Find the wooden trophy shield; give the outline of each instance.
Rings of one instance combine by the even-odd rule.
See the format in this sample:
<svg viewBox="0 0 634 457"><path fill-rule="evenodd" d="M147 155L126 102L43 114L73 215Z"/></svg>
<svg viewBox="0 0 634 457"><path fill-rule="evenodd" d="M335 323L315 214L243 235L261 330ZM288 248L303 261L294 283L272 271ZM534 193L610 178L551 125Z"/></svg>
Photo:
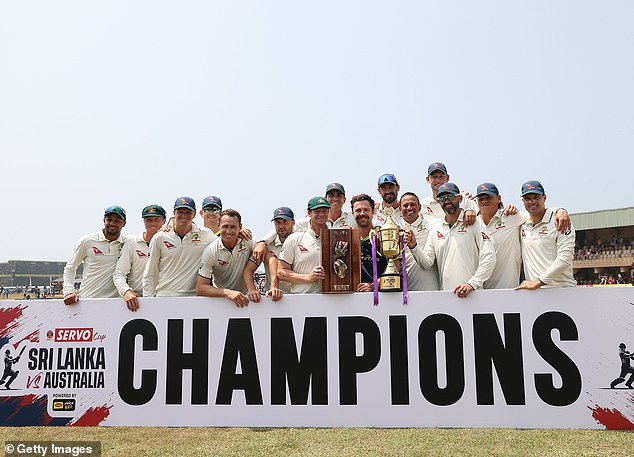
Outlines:
<svg viewBox="0 0 634 457"><path fill-rule="evenodd" d="M358 229L342 228L336 229L327 229L321 231L321 242L322 264L326 274L326 278L322 282L321 293L351 293L355 292L360 282L361 274L360 237Z"/></svg>

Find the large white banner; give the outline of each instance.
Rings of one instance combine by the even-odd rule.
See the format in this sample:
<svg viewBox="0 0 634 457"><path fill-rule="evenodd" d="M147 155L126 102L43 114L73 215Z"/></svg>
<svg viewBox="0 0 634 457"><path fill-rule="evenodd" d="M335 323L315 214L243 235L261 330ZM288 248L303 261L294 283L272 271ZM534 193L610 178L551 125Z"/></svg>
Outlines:
<svg viewBox="0 0 634 457"><path fill-rule="evenodd" d="M381 293L379 306L372 306L372 294L286 296L278 303L267 300L239 309L226 299L192 298L142 298L139 312L128 312L122 299L85 300L68 307L59 300L4 301L0 303L0 347L5 365L0 387L0 425L90 425L368 427L481 427L634 429L634 391L623 382L611 389L609 384L621 374L620 342L634 351L634 287L512 291L478 291L461 300L449 292L412 292L405 307L399 293Z"/></svg>

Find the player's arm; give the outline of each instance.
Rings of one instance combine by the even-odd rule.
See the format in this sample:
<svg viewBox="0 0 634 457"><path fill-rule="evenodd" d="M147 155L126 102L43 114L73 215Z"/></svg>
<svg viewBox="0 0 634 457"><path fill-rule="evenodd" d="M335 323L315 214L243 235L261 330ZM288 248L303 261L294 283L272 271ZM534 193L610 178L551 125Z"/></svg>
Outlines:
<svg viewBox="0 0 634 457"><path fill-rule="evenodd" d="M242 275L243 282L247 290L247 298L251 301L256 303L260 301L260 291L256 288L254 278L254 274L258 267L258 264L252 256L247 262L243 270Z"/></svg>
<svg viewBox="0 0 634 457"><path fill-rule="evenodd" d="M267 262L269 268L270 278L270 287L266 294L266 295L271 297L273 301L278 301L282 298L283 294L282 290L279 287L279 280L277 272L279 264L277 257L269 250L266 255L265 262Z"/></svg>
<svg viewBox="0 0 634 457"><path fill-rule="evenodd" d="M322 266L317 266L308 274L297 273L292 271L292 266L288 264L285 260L281 259L278 262L277 276L280 281L285 281L294 284L304 284L313 282L320 280L325 279L325 271Z"/></svg>
<svg viewBox="0 0 634 457"><path fill-rule="evenodd" d="M217 297L224 297L234 302L237 307L243 307L248 306L249 300L242 292L224 288L218 288L210 284L210 278L203 277L199 274L196 281L196 296Z"/></svg>
<svg viewBox="0 0 634 457"><path fill-rule="evenodd" d="M126 243L124 245L114 271L113 276L113 282L121 297L123 297L129 310L132 311L137 311L139 307L138 295L128 285L127 278L131 270L132 262L133 258L130 251L133 251L133 243Z"/></svg>
<svg viewBox="0 0 634 457"><path fill-rule="evenodd" d="M85 251L85 238L81 238L76 245L64 269L63 278L63 300L66 305L70 305L78 302L79 298L76 293L74 286L76 270L83 261L86 256Z"/></svg>
<svg viewBox="0 0 634 457"><path fill-rule="evenodd" d="M151 239L149 247L149 255L144 272L143 279L143 297L152 297L156 295L156 286L158 282L159 265L161 254L161 248L162 242L160 241L161 237L160 232Z"/></svg>

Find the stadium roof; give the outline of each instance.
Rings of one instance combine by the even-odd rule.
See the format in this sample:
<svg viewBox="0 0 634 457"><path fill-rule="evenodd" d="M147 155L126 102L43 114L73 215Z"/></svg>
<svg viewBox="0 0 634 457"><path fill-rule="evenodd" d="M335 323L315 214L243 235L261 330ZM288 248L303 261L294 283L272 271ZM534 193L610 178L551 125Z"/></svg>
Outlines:
<svg viewBox="0 0 634 457"><path fill-rule="evenodd" d="M613 209L571 214L570 217L576 231L583 230L598 229L628 226L634 226L634 206L629 208Z"/></svg>

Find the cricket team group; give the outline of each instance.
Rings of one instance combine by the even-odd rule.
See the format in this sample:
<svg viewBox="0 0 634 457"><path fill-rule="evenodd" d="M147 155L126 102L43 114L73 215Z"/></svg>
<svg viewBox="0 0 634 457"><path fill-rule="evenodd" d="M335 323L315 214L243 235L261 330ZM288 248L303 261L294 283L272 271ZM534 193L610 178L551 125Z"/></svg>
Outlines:
<svg viewBox="0 0 634 457"><path fill-rule="evenodd" d="M451 180L444 163L434 162L428 166L426 178L432 193L423 199L411 192L401 193L397 178L392 174L383 174L377 181L380 202L365 193L352 197L348 207L344 185L337 183L327 184L325 195L312 198L307 203L307 216L296 219L292 209L284 206L274 209L272 219L273 229L263 237L254 239L250 230L243 227L240 213L233 209L223 209L220 197L210 195L204 199L199 212L205 223L200 227L193 222L197 214L196 201L186 196L177 198L169 221L165 209L158 205L147 205L142 212L145 231L137 235L122 235L127 218L125 210L119 206L110 206L104 212L104 229L80 238L64 270L64 303L71 306L81 298L122 298L131 312L140 309L139 297L158 296L192 296L225 297L241 308L265 295L274 301L281 300L284 294L319 293L326 273L321 263L321 232L328 229L349 227L358 228L361 239L361 283L356 292L371 292L374 288L374 281L385 269L388 261L379 253L373 253L372 238L376 228L391 218L403 231L404 248L402 254L409 290L452 290L457 297L466 299L475 289L537 289L541 287L574 287L573 270L575 233L565 209L546 207L547 194L539 181L528 181L521 186L521 198L526 212L504 204L495 183L481 183L473 194L462 191ZM261 292L254 282L254 273L263 262L266 274L265 292ZM79 290L75 289L76 270L83 262L83 273Z"/></svg>

